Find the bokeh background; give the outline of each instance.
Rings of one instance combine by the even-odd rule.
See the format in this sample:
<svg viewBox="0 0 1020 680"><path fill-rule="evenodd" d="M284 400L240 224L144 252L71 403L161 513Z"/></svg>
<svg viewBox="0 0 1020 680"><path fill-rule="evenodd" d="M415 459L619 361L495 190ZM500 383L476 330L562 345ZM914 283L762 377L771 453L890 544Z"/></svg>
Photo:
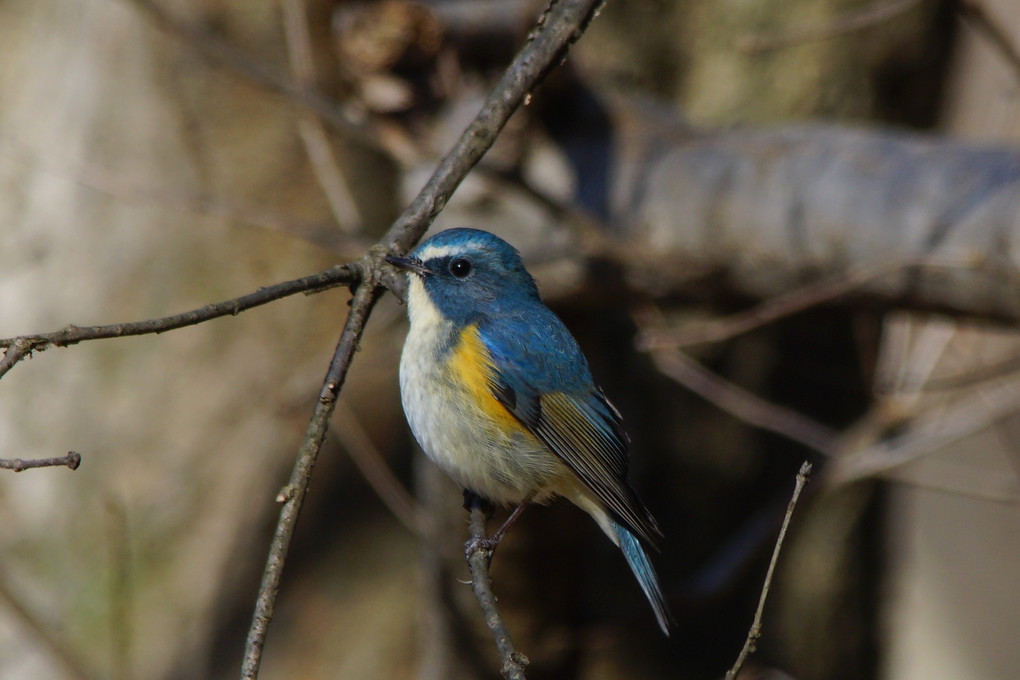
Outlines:
<svg viewBox="0 0 1020 680"><path fill-rule="evenodd" d="M713 143L709 132L807 124L821 139L845 129L956 140L1008 151L1020 131L1020 6L1011 0L612 0L443 211L435 228L478 225L519 246L548 300L574 331L634 440L631 478L667 533L657 565L680 626L665 640L622 559L585 515L565 503L527 511L493 560L494 587L532 678L719 678L734 660L749 626L776 531L801 461L816 462L816 476L797 511L766 612L764 635L742 678L953 680L1013 678L1020 666L1018 456L1017 345L1009 325L981 315L935 315L892 297L880 305L845 297L688 351L718 376L836 432L843 452L903 435L915 446L909 460L828 477L828 459L809 447L755 427L688 391L636 346L640 324L660 314L673 326L702 323L806 284L812 267L771 259L748 241L720 248L779 273L755 288L691 258L641 256L685 228L686 204L667 190L657 198L670 220L658 231L627 226L625 176L639 176L655 162L657 144ZM545 4L512 0L345 2L337 0L4 0L0 10L0 337L164 316L356 259L413 197L519 47ZM346 313L347 291L338 288L161 335L93 342L39 353L0 380L0 458L46 457L81 451L80 470L0 471L0 679L156 679L235 678L278 507L273 499L286 480ZM400 412L396 368L406 326L403 309L388 295L373 313L320 460L287 566L261 678L497 678L497 656L466 584L460 492L417 452ZM926 436L916 422L980 420L951 438ZM837 265L816 263L816 275L837 273ZM790 261L803 256L791 231Z"/></svg>

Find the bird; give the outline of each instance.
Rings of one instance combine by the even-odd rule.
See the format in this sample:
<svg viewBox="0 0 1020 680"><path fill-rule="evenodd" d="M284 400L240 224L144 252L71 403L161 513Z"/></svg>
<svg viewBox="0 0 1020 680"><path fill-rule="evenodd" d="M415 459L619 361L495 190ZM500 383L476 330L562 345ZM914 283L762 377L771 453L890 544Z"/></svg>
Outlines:
<svg viewBox="0 0 1020 680"><path fill-rule="evenodd" d="M652 608L660 628L666 636L675 622L645 547L655 548L663 533L627 479L629 438L622 426L622 417L595 381L580 347L565 325L543 302L536 283L513 246L490 232L457 227L436 233L405 256L388 255L383 259L407 273L407 311L410 323L399 366L401 400L410 429L425 454L459 485L496 505L517 506L507 521L490 539L494 546L528 503L547 503L562 496L587 513L622 552Z"/></svg>

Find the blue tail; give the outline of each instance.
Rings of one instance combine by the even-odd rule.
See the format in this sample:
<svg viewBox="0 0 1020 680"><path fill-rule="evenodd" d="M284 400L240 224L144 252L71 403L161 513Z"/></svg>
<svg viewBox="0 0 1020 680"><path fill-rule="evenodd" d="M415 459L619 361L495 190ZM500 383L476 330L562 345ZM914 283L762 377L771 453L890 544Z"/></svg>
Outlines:
<svg viewBox="0 0 1020 680"><path fill-rule="evenodd" d="M641 544L635 535L622 525L610 519L612 525L616 532L620 547L629 565L652 607L661 629L668 637L670 626L676 624L664 597L658 578Z"/></svg>

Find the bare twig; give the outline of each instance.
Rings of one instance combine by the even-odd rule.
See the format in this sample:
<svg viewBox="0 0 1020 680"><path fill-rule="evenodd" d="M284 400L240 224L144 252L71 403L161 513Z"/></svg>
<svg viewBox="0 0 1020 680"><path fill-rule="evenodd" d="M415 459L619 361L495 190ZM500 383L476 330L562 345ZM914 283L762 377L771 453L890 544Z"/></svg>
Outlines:
<svg viewBox="0 0 1020 680"><path fill-rule="evenodd" d="M514 648L508 631L499 612L488 569L493 552L485 547L466 552L466 557L472 578L472 589L482 609L486 624L492 634L502 662L501 675L508 680L525 680L525 669L529 660ZM467 545L476 544L486 538L486 516L479 503L475 502L470 507L470 527L471 539Z"/></svg>
<svg viewBox="0 0 1020 680"><path fill-rule="evenodd" d="M423 189L390 228L378 246L372 248L361 264L364 274L352 302L350 312L310 422L289 483L280 496L283 505L261 585L242 663L242 679L253 680L257 677L267 630L274 611L284 561L314 463L326 432L327 423L367 319L379 292L383 273L382 256L389 252L403 252L420 238L468 172L491 146L513 112L544 77L562 59L570 45L579 37L599 4L599 0L559 0L546 10L528 41L493 90L475 119L465 130L453 148L440 163Z"/></svg>
<svg viewBox="0 0 1020 680"><path fill-rule="evenodd" d="M890 19L911 9L918 4L921 0L882 0L870 6L850 11L822 25L806 26L780 33L760 35L747 35L738 40L738 48L748 53L759 53L783 48L793 45L824 40L867 28Z"/></svg>
<svg viewBox="0 0 1020 680"><path fill-rule="evenodd" d="M418 535L425 536L425 511L394 474L349 407L341 402L337 408L335 417L337 421L337 437L355 465L380 499L397 519L410 531Z"/></svg>
<svg viewBox="0 0 1020 680"><path fill-rule="evenodd" d="M298 122L298 131L319 184L327 198L339 229L348 234L361 232L362 220L347 182L334 157L333 150L321 120L314 112L302 114ZM299 88L306 93L315 91L317 81L310 35L305 9L302 0L285 0L282 4L286 40L291 67Z"/></svg>
<svg viewBox="0 0 1020 680"><path fill-rule="evenodd" d="M51 347L66 347L83 341L159 333L201 323L219 317L238 314L249 309L295 294L323 290L340 285L346 285L358 281L357 267L349 265L338 265L322 272L272 285L243 296L178 314L145 321L83 327L71 325L59 331L43 334L22 336L0 339L0 347L7 348L0 363L0 377L6 374L17 362L36 351L41 351Z"/></svg>
<svg viewBox="0 0 1020 680"><path fill-rule="evenodd" d="M1014 77L1020 82L1020 51L1011 38L1009 32L1002 28L1001 24L992 17L982 3L977 0L957 0L957 7L963 19L971 24L979 34L986 38L994 49L998 52L1013 72Z"/></svg>
<svg viewBox="0 0 1020 680"><path fill-rule="evenodd" d="M28 469L46 467L58 467L63 466L75 470L79 467L81 460L81 456L78 452L70 451L66 456L41 459L0 459L0 469L9 469L15 472L20 472Z"/></svg>
<svg viewBox="0 0 1020 680"><path fill-rule="evenodd" d="M796 477L795 487L787 508L784 519L770 561L753 621L743 646L734 664L725 674L725 680L735 680L748 656L755 651L757 642L760 638L762 629L762 620L764 608L779 555L794 511L802 491L812 470L811 464L805 461L802 465Z"/></svg>

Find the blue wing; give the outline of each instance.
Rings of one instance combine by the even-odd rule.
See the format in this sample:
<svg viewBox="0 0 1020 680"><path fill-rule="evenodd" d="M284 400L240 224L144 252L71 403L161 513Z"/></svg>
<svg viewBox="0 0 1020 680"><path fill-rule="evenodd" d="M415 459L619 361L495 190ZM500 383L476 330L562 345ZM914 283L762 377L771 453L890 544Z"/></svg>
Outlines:
<svg viewBox="0 0 1020 680"><path fill-rule="evenodd" d="M495 370L490 386L495 397L534 435L555 453L625 526L653 546L662 533L627 481L629 439L622 428L621 417L592 379L587 363L576 342L559 319L540 302L511 310L499 310L498 324L490 318L479 321L479 333L493 360Z"/></svg>

